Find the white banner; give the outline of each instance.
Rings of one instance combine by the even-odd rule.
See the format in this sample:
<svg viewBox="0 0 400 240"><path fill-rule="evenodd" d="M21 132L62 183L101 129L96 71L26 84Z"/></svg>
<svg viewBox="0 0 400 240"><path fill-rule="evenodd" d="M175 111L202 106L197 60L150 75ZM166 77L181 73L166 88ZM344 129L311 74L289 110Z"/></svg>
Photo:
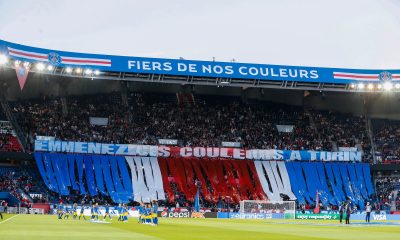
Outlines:
<svg viewBox="0 0 400 240"><path fill-rule="evenodd" d="M100 117L89 117L90 124L93 125L105 126L108 125L109 118L108 120L108 118Z"/></svg>

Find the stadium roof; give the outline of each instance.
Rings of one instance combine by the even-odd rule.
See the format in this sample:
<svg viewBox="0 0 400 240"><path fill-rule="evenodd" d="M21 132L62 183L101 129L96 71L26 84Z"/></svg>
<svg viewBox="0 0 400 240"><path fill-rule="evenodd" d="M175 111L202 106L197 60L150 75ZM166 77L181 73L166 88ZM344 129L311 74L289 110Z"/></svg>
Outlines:
<svg viewBox="0 0 400 240"><path fill-rule="evenodd" d="M337 91L362 91L374 92L400 90L400 69L389 70L349 69L310 67L230 62L203 61L179 59L149 58L78 53L32 47L8 42L0 40L0 65L17 70L17 76L20 83L25 82L28 72L40 72L50 75L72 77L96 78L110 80L175 83L206 85L226 85L240 87L272 88L314 90Z"/></svg>

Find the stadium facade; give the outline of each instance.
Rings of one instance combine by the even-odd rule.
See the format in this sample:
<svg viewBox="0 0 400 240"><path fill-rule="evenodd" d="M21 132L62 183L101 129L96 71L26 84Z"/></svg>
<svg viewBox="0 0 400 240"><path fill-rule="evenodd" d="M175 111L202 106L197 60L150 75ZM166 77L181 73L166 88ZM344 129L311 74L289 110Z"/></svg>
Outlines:
<svg viewBox="0 0 400 240"><path fill-rule="evenodd" d="M178 202L194 204L198 190L204 202L236 204L243 200L295 200L302 205L318 205L317 199L325 206L336 206L349 199L362 210L366 201L379 201L375 181L384 172L395 173L399 165L383 165L378 163L395 163L398 159L396 140L389 154L384 140L381 149L376 138L382 132L374 132L374 119L380 118L396 120L400 118L397 105L400 88L400 70L388 69L347 69L224 62L197 61L180 59L164 59L77 53L38 48L0 41L2 87L0 93L5 120L11 124L13 135L7 139L17 139L22 149L1 154L5 163L12 164L19 159L35 159L38 178L42 179L45 187L60 196L83 195L106 197L116 203L162 201L172 204ZM176 120L176 124L153 127L172 111L193 113L192 108L202 113L214 108L208 115L193 116L205 121L211 130L197 135L196 125L188 123L179 126L190 114L168 119ZM250 109L247 115L222 119L229 114L226 108L243 111ZM170 132L157 135L159 128L169 128ZM144 96L154 94L158 97L143 100L139 92ZM74 117L88 111L87 117L78 120ZM396 201L385 207L396 211ZM120 137L133 128L140 129L135 132ZM243 117L250 121L251 127L242 122ZM157 110L162 116L150 117ZM199 107L200 99L208 103ZM96 95L106 97L94 101ZM267 107L266 102L279 107ZM216 98L214 107L210 98ZM162 104L172 100L169 106ZM182 130L183 134L172 134ZM87 121L106 121L101 123ZM266 133L254 140L261 133ZM173 97L168 99L159 96Z"/></svg>

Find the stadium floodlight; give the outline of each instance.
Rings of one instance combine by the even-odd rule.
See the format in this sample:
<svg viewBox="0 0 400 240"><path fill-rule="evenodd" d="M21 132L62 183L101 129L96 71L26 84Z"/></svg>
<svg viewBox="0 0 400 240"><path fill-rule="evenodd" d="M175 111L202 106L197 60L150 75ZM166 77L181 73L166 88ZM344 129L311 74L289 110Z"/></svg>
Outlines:
<svg viewBox="0 0 400 240"><path fill-rule="evenodd" d="M76 68L75 72L78 74L80 74L82 71L82 69L80 68Z"/></svg>
<svg viewBox="0 0 400 240"><path fill-rule="evenodd" d="M385 82L383 85L384 90L388 91L392 90L393 86L394 85L390 82Z"/></svg>
<svg viewBox="0 0 400 240"><path fill-rule="evenodd" d="M86 75L90 75L94 72L90 69L86 69L85 72Z"/></svg>
<svg viewBox="0 0 400 240"><path fill-rule="evenodd" d="M55 68L51 65L48 65L47 70L49 71L51 71Z"/></svg>
<svg viewBox="0 0 400 240"><path fill-rule="evenodd" d="M377 87L378 89L382 89L382 85L380 84L378 84Z"/></svg>
<svg viewBox="0 0 400 240"><path fill-rule="evenodd" d="M99 75L100 73L100 71L99 70L95 70L94 73L95 75Z"/></svg>
<svg viewBox="0 0 400 240"><path fill-rule="evenodd" d="M350 86L353 90L356 86L355 84L351 84Z"/></svg>
<svg viewBox="0 0 400 240"><path fill-rule="evenodd" d="M359 89L364 89L365 88L365 84L363 83L359 83L358 86Z"/></svg>
<svg viewBox="0 0 400 240"><path fill-rule="evenodd" d="M65 69L67 73L72 73L73 69L70 67L68 67Z"/></svg>
<svg viewBox="0 0 400 240"><path fill-rule="evenodd" d="M400 89L400 84L398 83L396 83L395 86L396 89Z"/></svg>
<svg viewBox="0 0 400 240"><path fill-rule="evenodd" d="M370 91L371 90L374 88L374 85L370 83L370 84L367 85L367 87Z"/></svg>
<svg viewBox="0 0 400 240"><path fill-rule="evenodd" d="M19 60L15 60L14 62L14 66L17 67L19 66L21 62Z"/></svg>
<svg viewBox="0 0 400 240"><path fill-rule="evenodd" d="M41 71L45 69L45 64L44 64L40 62L41 63L37 63L36 66L37 70Z"/></svg>
<svg viewBox="0 0 400 240"><path fill-rule="evenodd" d="M0 56L0 65L3 65L7 63L8 61L8 60L7 56L6 56L2 54Z"/></svg>

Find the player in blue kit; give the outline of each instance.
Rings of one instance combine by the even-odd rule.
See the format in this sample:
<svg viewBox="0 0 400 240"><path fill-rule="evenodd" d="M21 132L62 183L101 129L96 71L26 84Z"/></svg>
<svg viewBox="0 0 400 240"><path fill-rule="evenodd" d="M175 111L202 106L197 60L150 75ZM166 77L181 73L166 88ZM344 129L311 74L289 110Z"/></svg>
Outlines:
<svg viewBox="0 0 400 240"><path fill-rule="evenodd" d="M91 215L91 220L95 220L96 218L97 222L99 220L98 213L98 203L94 204L93 204L91 209L91 213L92 217Z"/></svg>
<svg viewBox="0 0 400 240"><path fill-rule="evenodd" d="M156 200L153 201L152 210L152 216L153 224L157 226L158 224L158 215L157 217L158 209L158 205Z"/></svg>
<svg viewBox="0 0 400 240"><path fill-rule="evenodd" d="M74 203L73 208L73 219L76 219L78 215L77 203Z"/></svg>
<svg viewBox="0 0 400 240"><path fill-rule="evenodd" d="M63 205L64 204L60 203L57 208L58 219L62 219L63 211Z"/></svg>
<svg viewBox="0 0 400 240"><path fill-rule="evenodd" d="M68 219L69 217L69 212L67 206L64 205L62 208L62 211L63 219Z"/></svg>
<svg viewBox="0 0 400 240"><path fill-rule="evenodd" d="M126 204L124 204L123 207L124 211L123 209L124 212L123 217L123 221L126 222L128 221L128 214L129 216L128 208Z"/></svg>
<svg viewBox="0 0 400 240"><path fill-rule="evenodd" d="M123 212L122 206L120 203L117 208L119 214L118 219L118 221L122 221L122 210Z"/></svg>
<svg viewBox="0 0 400 240"><path fill-rule="evenodd" d="M110 207L108 203L105 205L105 213L103 218L103 222L104 220L105 222L107 215L109 218L111 222L112 220L109 210Z"/></svg>
<svg viewBox="0 0 400 240"><path fill-rule="evenodd" d="M81 218L82 216L85 221L86 219L84 215L84 201L82 201L80 212L78 220L82 219Z"/></svg>
<svg viewBox="0 0 400 240"><path fill-rule="evenodd" d="M136 208L138 211L139 215L138 222L139 224L142 223L143 211L143 203L141 202L139 206L136 207Z"/></svg>

